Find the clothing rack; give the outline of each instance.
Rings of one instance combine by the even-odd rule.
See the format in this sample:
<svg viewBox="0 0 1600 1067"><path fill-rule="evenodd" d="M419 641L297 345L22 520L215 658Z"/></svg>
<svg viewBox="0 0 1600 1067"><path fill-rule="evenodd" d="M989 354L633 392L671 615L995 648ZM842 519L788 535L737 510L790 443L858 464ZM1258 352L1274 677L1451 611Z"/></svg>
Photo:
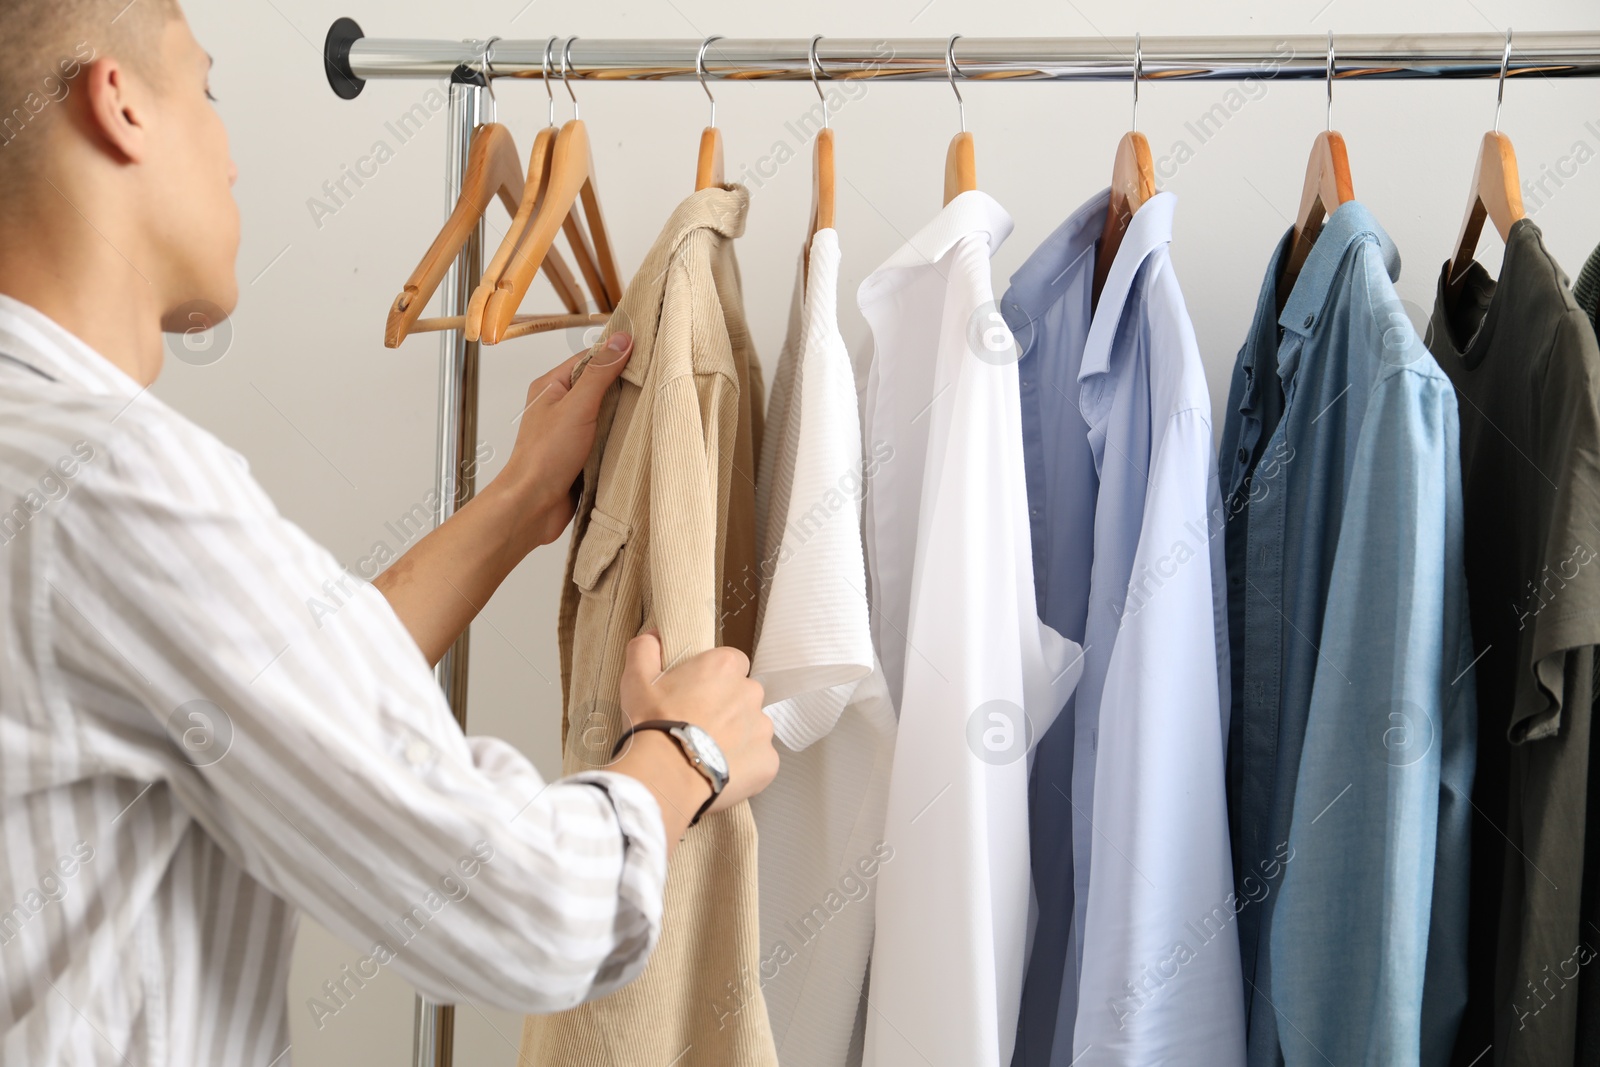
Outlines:
<svg viewBox="0 0 1600 1067"><path fill-rule="evenodd" d="M506 78L614 81L805 81L809 80L966 81L1123 81L1176 80L1399 78L1489 78L1536 74L1547 78L1600 76L1600 32L1476 33L1448 34L1022 38L908 38L504 39L450 41L366 37L353 19L335 20L325 40L325 72L336 95L351 100L373 79L449 79L445 173L446 212L459 198L473 130L495 118L492 82ZM471 498L475 487L468 461L475 450L479 347L456 330L441 334L435 522L440 524ZM453 1055L453 1008L417 996L412 1067L450 1067ZM462 315L481 272L484 232L481 220L443 283L441 316ZM469 627L439 662L435 674L459 723L466 727Z"/></svg>

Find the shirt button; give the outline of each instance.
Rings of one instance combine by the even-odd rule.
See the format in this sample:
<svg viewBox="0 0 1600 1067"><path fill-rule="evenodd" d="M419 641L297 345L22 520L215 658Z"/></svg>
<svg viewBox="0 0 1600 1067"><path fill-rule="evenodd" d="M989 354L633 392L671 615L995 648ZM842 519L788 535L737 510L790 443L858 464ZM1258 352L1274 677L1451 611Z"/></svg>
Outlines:
<svg viewBox="0 0 1600 1067"><path fill-rule="evenodd" d="M1237 451L1237 459L1239 463L1245 463L1248 459L1248 451L1242 447Z"/></svg>
<svg viewBox="0 0 1600 1067"><path fill-rule="evenodd" d="M1314 314L1308 314L1304 321L1304 326L1308 328L1312 326L1315 318Z"/></svg>
<svg viewBox="0 0 1600 1067"><path fill-rule="evenodd" d="M427 763L433 754L431 746L421 739L414 739L407 746L404 753L405 759L414 767L419 767Z"/></svg>

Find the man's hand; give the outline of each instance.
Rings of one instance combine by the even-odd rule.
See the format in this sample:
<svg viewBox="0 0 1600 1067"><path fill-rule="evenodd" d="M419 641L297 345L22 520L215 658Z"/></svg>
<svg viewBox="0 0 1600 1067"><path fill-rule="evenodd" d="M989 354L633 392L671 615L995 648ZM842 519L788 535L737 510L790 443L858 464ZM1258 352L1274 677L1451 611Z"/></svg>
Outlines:
<svg viewBox="0 0 1600 1067"><path fill-rule="evenodd" d="M661 644L658 635L649 632L630 642L620 689L620 704L632 723L661 719L691 722L710 733L728 762L729 782L710 811L722 811L760 792L775 778L779 764L771 720L763 711L763 686L748 677L749 659L739 650L723 646L697 655L663 673ZM679 838L710 791L708 780L690 764L673 739L657 730L634 734L627 753L609 768L640 779L657 794L670 844Z"/></svg>
<svg viewBox="0 0 1600 1067"><path fill-rule="evenodd" d="M374 580L431 664L436 664L507 576L535 548L555 540L570 521L577 505L570 492L593 446L602 394L617 379L631 354L632 336L615 332L572 387L568 383L578 355L531 383L514 449L503 470L457 512L413 546Z"/></svg>
<svg viewBox="0 0 1600 1067"><path fill-rule="evenodd" d="M572 491L593 446L601 401L607 388L620 376L631 354L632 338L628 333L617 332L610 335L605 348L596 352L577 381L568 387L572 372L582 352L532 382L511 456L493 482L502 485L518 503L518 542L523 554L558 538L573 516L576 504Z"/></svg>

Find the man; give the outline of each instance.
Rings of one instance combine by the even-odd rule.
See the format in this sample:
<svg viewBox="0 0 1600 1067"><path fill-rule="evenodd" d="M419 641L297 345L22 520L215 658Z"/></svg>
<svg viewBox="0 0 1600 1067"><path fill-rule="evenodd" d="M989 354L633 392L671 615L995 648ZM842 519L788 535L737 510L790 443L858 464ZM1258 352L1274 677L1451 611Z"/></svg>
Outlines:
<svg viewBox="0 0 1600 1067"><path fill-rule="evenodd" d="M718 648L662 674L660 644L650 635L634 641L620 701L633 722L682 720L705 729L729 766L722 792L664 729L643 730L614 764L546 785L525 758L500 741L461 735L429 670L526 553L559 537L573 512L569 491L594 440L599 399L627 362L631 339L619 333L569 391L570 363L535 381L511 458L476 498L328 616L305 606L342 567L274 508L238 454L147 392L162 367L162 328L183 329L185 304L235 305L238 222L225 129L207 100L208 61L173 0L0 0L0 106L18 108L0 116L0 853L0 1063L7 1064L286 1064L285 984L298 909L369 954L339 981L349 992L386 966L434 997L546 1013L612 991L639 972L658 936L667 853L710 796L717 811L759 791L777 772L770 727L742 653Z"/></svg>

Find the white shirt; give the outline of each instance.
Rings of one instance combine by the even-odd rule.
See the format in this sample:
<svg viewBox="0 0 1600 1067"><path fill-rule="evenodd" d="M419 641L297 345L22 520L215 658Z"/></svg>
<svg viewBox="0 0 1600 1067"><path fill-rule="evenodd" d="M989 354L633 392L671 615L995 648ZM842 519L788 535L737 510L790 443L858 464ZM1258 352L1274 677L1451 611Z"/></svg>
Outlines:
<svg viewBox="0 0 1600 1067"><path fill-rule="evenodd" d="M1084 674L1063 729L1077 735L1057 750L1054 735L1040 747L1035 764L1034 836L1054 833L1071 842L1077 891L1035 873L1040 909L1076 909L1076 961L1069 950L1057 1000L1051 983L1040 1007L1058 1012L1052 1054L1030 1043L1027 1063L1075 1063L1079 1067L1180 1062L1198 1067L1229 1067L1244 1063L1244 1013L1224 779L1227 693L1222 518L1206 381L1189 316L1168 254L1176 196L1159 192L1133 215L1091 316L1093 261L1110 199L1106 190L1078 209L1014 275L1002 309L1014 333L1025 341L1023 403L1029 453L1030 503L1045 517L1072 515L1074 521L1035 528L1045 618L1085 640ZM1026 1001L1032 1011L1046 941L1039 934ZM1058 784L1069 773L1071 801Z"/></svg>
<svg viewBox="0 0 1600 1067"><path fill-rule="evenodd" d="M303 1006L321 1024L386 967L437 1000L473 1000L515 1011L554 1011L615 989L640 971L659 934L666 849L659 809L643 784L615 773L589 773L546 785L528 760L499 740L463 737L423 656L385 598L279 513L238 455L34 308L0 295L0 902L0 1063L271 1066L289 1063L286 977L300 907L363 954Z"/></svg>
<svg viewBox="0 0 1600 1067"><path fill-rule="evenodd" d="M861 285L859 299L876 341L867 389L867 440L887 446L867 493L869 566L879 654L900 710L884 836L895 857L880 870L865 1051L868 1065L999 1067L1010 1064L1022 978L1029 902L1027 747L1059 710L1081 672L1080 648L1038 621L1034 599L1014 344L994 305L989 256L1012 229L1011 219L987 193L961 193Z"/></svg>
<svg viewBox="0 0 1600 1067"><path fill-rule="evenodd" d="M763 594L758 605L758 636L750 673L764 685L777 736L790 748L800 750L829 733L857 682L872 670L871 632L867 607L859 505L865 491L861 431L852 364L838 326L836 295L840 255L836 231L824 228L812 239L807 284L797 277L789 334L781 351L768 412L767 431L758 469L757 508Z"/></svg>
<svg viewBox="0 0 1600 1067"><path fill-rule="evenodd" d="M776 781L751 801L760 836L762 990L783 1067L839 1067L850 1060L871 946L878 871L894 857L882 834L895 720L872 648L859 507L865 489L860 418L850 357L839 331L837 309L839 254L837 232L821 229L811 240L808 271L797 274L789 328L775 374L757 486L762 592L751 674L765 686L782 752Z"/></svg>

